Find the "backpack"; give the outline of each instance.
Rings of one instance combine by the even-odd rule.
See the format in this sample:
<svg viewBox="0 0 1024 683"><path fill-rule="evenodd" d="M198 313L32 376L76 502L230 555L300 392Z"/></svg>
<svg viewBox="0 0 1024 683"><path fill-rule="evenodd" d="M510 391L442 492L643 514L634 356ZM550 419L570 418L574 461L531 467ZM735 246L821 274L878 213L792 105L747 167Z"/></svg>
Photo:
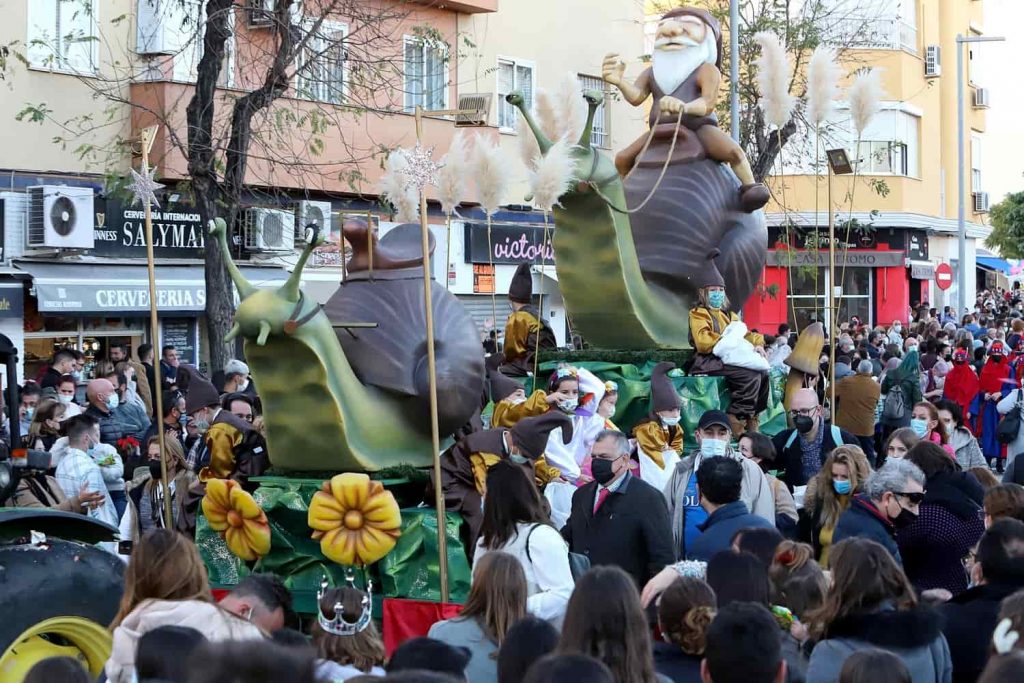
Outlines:
<svg viewBox="0 0 1024 683"><path fill-rule="evenodd" d="M842 438L842 434L841 429L837 426L831 423L830 428L830 433L835 447L846 445ZM784 450L789 449L793 444L799 434L797 430L793 429L783 447Z"/></svg>
<svg viewBox="0 0 1024 683"><path fill-rule="evenodd" d="M1022 390L1018 389L1017 401L1011 411L1005 415L999 423L997 430L997 439L1000 444L1009 444L1016 440L1020 431L1021 423L1021 410Z"/></svg>
<svg viewBox="0 0 1024 683"><path fill-rule="evenodd" d="M906 414L906 403L902 388L899 384L894 384L890 389L883 404L882 415L883 420L896 422L902 420Z"/></svg>

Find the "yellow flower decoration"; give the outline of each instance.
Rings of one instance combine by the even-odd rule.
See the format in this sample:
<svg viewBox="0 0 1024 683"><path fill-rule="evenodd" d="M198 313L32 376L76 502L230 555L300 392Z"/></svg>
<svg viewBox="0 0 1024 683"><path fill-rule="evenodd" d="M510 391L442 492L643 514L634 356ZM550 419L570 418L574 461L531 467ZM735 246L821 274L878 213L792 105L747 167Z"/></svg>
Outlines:
<svg viewBox="0 0 1024 683"><path fill-rule="evenodd" d="M212 529L219 532L231 553L244 560L252 561L267 554L271 546L271 533L266 515L251 495L235 481L222 479L211 479L206 482L206 493L202 501L203 513Z"/></svg>
<svg viewBox="0 0 1024 683"><path fill-rule="evenodd" d="M343 473L335 476L329 481L323 483L321 490L314 494L308 510L308 524L314 531L312 538L320 541L321 550L326 557L342 565L368 565L384 557L395 545L400 534L401 519L400 510L392 494L384 489L382 484L361 473Z"/></svg>

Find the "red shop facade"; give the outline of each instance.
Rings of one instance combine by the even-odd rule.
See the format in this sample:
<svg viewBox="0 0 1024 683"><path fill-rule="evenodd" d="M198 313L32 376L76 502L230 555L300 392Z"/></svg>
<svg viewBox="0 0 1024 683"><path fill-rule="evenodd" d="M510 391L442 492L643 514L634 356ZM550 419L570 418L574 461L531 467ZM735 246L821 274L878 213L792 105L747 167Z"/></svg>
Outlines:
<svg viewBox="0 0 1024 683"><path fill-rule="evenodd" d="M934 275L934 267L929 261L927 232L894 228L875 228L850 233L848 240L844 230L837 229L835 283L841 285L838 318L841 323L855 315L870 325L889 325L895 320L907 321L911 302L926 300L930 281ZM826 320L829 279L829 247L827 229L791 228L787 233L783 228L769 227L769 248L762 280L743 308L744 319L748 327L773 334L783 322L800 329L813 322Z"/></svg>

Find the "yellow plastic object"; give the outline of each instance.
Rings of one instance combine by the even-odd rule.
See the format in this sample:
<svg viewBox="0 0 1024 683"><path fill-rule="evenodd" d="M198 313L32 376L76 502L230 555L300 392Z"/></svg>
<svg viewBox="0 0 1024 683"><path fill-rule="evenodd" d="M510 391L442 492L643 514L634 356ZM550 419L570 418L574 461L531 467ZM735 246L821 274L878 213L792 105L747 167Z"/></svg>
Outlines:
<svg viewBox="0 0 1024 683"><path fill-rule="evenodd" d="M366 474L356 473L338 474L323 484L322 489L313 495L308 511L308 524L314 531L312 538L320 541L322 554L335 562L345 565L367 565L380 560L394 547L400 534L401 516L399 507L392 494L384 489L380 482L370 480Z"/></svg>
<svg viewBox="0 0 1024 683"><path fill-rule="evenodd" d="M58 616L39 622L21 634L0 656L0 681L13 683L22 681L30 669L41 660L56 656L67 656L79 660L94 678L100 675L112 649L112 635L107 629L92 621L82 617ZM60 636L71 644L59 645L45 636Z"/></svg>
<svg viewBox="0 0 1024 683"><path fill-rule="evenodd" d="M207 481L206 493L202 501L203 513L212 529L219 532L231 553L244 560L253 561L268 553L271 546L271 534L266 515L251 495L234 480L212 479Z"/></svg>

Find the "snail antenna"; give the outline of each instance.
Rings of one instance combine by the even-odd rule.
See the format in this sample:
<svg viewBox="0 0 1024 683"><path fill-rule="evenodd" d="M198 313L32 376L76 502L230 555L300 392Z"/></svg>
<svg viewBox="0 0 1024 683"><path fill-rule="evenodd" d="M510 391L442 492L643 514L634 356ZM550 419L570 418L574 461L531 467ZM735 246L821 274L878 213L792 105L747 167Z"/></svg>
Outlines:
<svg viewBox="0 0 1024 683"><path fill-rule="evenodd" d="M320 226L313 222L305 225L305 230L309 232L306 246L300 256L289 278L279 291L280 295L287 301L295 302L299 300L301 273L308 259L312 252L319 244Z"/></svg>

